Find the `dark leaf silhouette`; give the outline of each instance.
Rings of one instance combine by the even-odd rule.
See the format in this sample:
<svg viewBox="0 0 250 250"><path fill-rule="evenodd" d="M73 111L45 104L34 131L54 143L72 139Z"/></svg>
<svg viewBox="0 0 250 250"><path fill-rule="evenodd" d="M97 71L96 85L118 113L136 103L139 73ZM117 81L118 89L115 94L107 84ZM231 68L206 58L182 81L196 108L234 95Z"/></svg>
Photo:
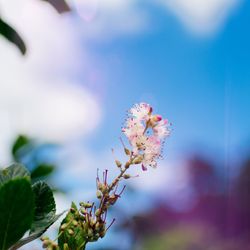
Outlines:
<svg viewBox="0 0 250 250"><path fill-rule="evenodd" d="M58 12L58 13L62 13L70 11L70 8L68 4L63 0L43 0L41 1L45 1L51 4Z"/></svg>
<svg viewBox="0 0 250 250"><path fill-rule="evenodd" d="M10 25L5 22L0 18L0 34L1 34L8 40L17 46L22 54L24 55L26 52L26 48L25 44L23 40L20 36Z"/></svg>

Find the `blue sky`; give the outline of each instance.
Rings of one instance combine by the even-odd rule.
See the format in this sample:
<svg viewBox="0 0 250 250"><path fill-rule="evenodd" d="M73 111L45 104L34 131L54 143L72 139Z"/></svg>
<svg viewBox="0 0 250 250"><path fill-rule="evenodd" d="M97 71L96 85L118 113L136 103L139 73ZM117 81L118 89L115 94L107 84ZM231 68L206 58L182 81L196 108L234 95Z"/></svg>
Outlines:
<svg viewBox="0 0 250 250"><path fill-rule="evenodd" d="M162 113L172 121L174 130L169 146L174 154L196 144L211 147L222 155L228 146L232 152L249 141L250 118L249 113L250 101L249 97L250 93L249 72L248 68L250 57L250 48L248 26L250 17L249 13L250 3L245 1L226 20L223 27L214 34L206 36L195 35L186 30L180 22L173 15L166 15L165 11L159 7L145 6L151 10L151 27L146 32L132 36L117 38L107 42L96 42L91 48L97 54L105 59L105 69L108 73L107 82L107 91L104 102L106 115L99 132L93 142L101 147L105 144L111 143L115 137L117 129L123 121L123 111L133 103L140 101L147 101L156 107L157 112Z"/></svg>

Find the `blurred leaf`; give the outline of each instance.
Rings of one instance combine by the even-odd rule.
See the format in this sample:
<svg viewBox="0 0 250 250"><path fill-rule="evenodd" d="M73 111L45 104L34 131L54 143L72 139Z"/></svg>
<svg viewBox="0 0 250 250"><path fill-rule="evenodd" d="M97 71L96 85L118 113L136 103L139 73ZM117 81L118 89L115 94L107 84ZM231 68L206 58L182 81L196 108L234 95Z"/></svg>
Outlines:
<svg viewBox="0 0 250 250"><path fill-rule="evenodd" d="M31 173L31 178L33 179L38 178L45 177L49 175L55 170L55 166L50 164L44 164L46 163L42 164L41 164L36 167Z"/></svg>
<svg viewBox="0 0 250 250"><path fill-rule="evenodd" d="M30 144L31 144L31 140L26 136L22 135L19 135L16 139L14 143L13 142L12 150L12 154L14 159L18 161L19 161L19 157L18 153L20 150L21 149L26 146Z"/></svg>
<svg viewBox="0 0 250 250"><path fill-rule="evenodd" d="M17 32L10 26L6 23L0 18L0 34L1 34L8 40L17 46L22 54L24 55L26 52L26 48L25 44L23 40Z"/></svg>
<svg viewBox="0 0 250 250"><path fill-rule="evenodd" d="M58 12L59 13L67 12L70 11L70 7L69 6L66 2L67 1L61 0L43 0L41 1L45 1L51 4Z"/></svg>
<svg viewBox="0 0 250 250"><path fill-rule="evenodd" d="M38 181L40 182L35 183L32 187L35 197L35 209L34 220L32 224L30 234L33 233L43 232L51 223L54 219L56 210L56 207L53 195L53 193L49 186L44 182Z"/></svg>
<svg viewBox="0 0 250 250"><path fill-rule="evenodd" d="M32 222L34 209L34 199L32 190L30 182L25 178L11 180L4 184L0 189L0 250L7 250L10 246L18 241L30 227Z"/></svg>
<svg viewBox="0 0 250 250"><path fill-rule="evenodd" d="M15 163L2 170L0 170L0 186L6 182L12 179L23 177L27 177L25 178L30 179L30 175L29 171L21 164Z"/></svg>

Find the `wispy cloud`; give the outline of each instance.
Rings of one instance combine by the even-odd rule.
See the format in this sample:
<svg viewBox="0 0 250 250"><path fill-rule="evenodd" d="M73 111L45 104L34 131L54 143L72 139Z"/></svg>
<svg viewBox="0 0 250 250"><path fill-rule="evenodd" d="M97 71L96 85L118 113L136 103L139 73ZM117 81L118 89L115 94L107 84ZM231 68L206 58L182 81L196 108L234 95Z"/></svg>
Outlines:
<svg viewBox="0 0 250 250"><path fill-rule="evenodd" d="M140 1L136 0L75 0L71 0L72 3L79 16L83 19L81 24L85 38L99 38L106 39L124 35L133 34L140 32L147 28L148 24L148 14L145 9L141 8Z"/></svg>
<svg viewBox="0 0 250 250"><path fill-rule="evenodd" d="M215 32L222 26L229 15L242 0L180 0L159 0L166 8L177 16L185 26L189 30L199 35L204 35L211 34Z"/></svg>
<svg viewBox="0 0 250 250"><path fill-rule="evenodd" d="M150 19L153 14L148 7L145 7L143 1L134 0L71 0L75 7L78 13L82 18L86 37L93 37L100 36L104 38L112 37L131 33L140 32L149 27ZM171 13L175 15L191 33L198 35L209 35L216 33L223 25L232 12L243 0L159 0L152 0L147 2L149 3L166 8Z"/></svg>

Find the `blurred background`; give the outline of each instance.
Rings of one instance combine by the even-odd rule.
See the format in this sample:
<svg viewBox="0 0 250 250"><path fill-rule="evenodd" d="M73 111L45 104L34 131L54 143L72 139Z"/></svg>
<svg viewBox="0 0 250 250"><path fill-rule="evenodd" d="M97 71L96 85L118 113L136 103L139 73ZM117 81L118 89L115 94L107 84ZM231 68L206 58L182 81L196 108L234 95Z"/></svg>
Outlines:
<svg viewBox="0 0 250 250"><path fill-rule="evenodd" d="M117 159L122 158L123 152L119 139L126 112L133 104L142 101L150 103L155 110L173 123L173 130L165 145L164 157L156 170L150 168L147 173L135 168L131 171L141 177L128 180L126 192L110 214L110 219L117 218L116 222L104 239L88 245L88 249L137 250L233 250L250 249L250 202L249 198L250 186L250 37L249 32L250 14L250 2L245 0L69 0L0 0L0 90L0 165L4 167L14 160L24 163L32 172L32 178L45 178L56 191L57 208L58 212L70 207L71 201L92 200L95 196L95 180L97 168L110 170L110 178L117 173L110 150L114 148ZM22 249L42 249L39 240ZM56 227L48 232L53 235Z"/></svg>

